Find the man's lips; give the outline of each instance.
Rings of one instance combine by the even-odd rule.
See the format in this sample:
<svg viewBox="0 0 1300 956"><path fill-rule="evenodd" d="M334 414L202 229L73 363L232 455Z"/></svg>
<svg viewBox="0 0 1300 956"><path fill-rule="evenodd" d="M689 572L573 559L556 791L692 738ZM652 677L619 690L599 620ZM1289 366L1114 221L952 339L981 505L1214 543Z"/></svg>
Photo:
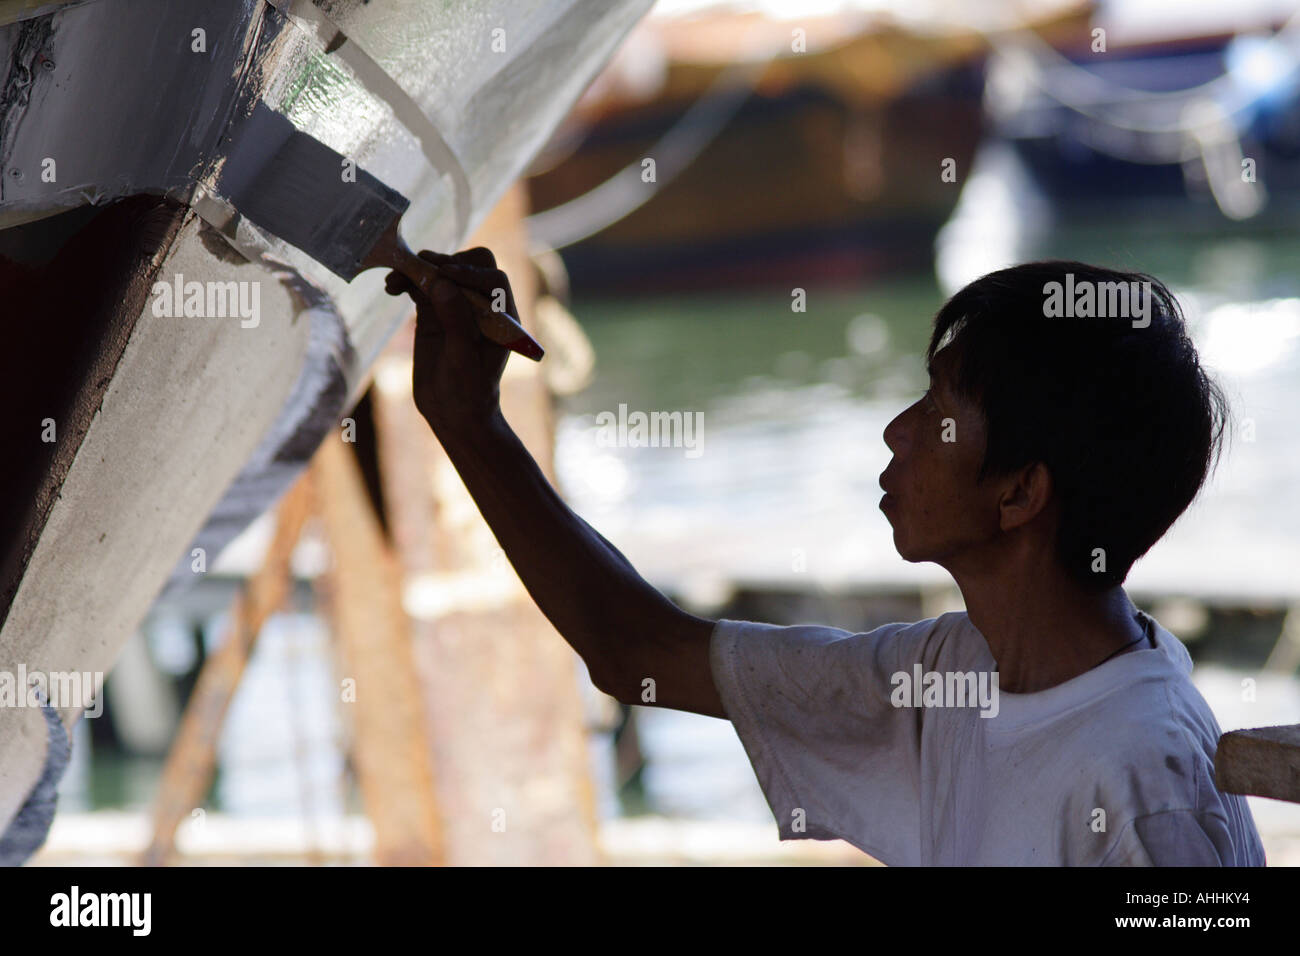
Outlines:
<svg viewBox="0 0 1300 956"><path fill-rule="evenodd" d="M879 477L878 482L880 487L885 493L881 499L878 506L882 511L884 511L894 506L897 502L896 496L891 490L891 485L887 480L888 467Z"/></svg>

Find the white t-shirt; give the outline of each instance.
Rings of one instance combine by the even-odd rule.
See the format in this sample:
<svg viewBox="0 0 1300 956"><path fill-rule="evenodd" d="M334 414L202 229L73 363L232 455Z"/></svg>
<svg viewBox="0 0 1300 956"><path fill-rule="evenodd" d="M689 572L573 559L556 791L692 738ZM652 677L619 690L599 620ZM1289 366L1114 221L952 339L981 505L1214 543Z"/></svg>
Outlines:
<svg viewBox="0 0 1300 956"><path fill-rule="evenodd" d="M889 624L863 634L817 625L780 626L723 619L713 630L709 654L716 686L777 821L781 839L842 839L889 865L1265 865L1263 849L1245 798L1220 792L1214 785L1213 759L1221 730L1207 704L1190 681L1191 659L1184 645L1145 614L1140 619L1155 639L1047 690L1030 694L992 693L995 662L984 638L962 612L910 624ZM967 705L954 695L966 673ZM979 681L990 696L979 698Z"/></svg>

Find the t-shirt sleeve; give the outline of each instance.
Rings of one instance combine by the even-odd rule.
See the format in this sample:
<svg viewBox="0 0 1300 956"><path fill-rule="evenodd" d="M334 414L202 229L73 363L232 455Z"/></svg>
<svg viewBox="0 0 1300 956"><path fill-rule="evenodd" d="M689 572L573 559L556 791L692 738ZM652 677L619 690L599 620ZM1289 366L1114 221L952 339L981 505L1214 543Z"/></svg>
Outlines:
<svg viewBox="0 0 1300 956"><path fill-rule="evenodd" d="M711 667L720 698L747 753L778 826L780 839L844 839L888 865L919 864L921 709L891 705L892 675L912 672L935 621L890 625L858 634L831 627L809 625L783 626L723 619L716 624L710 643Z"/></svg>
<svg viewBox="0 0 1300 956"><path fill-rule="evenodd" d="M1107 866L1212 867L1232 865L1234 858L1231 835L1225 821L1216 815L1184 809L1157 812L1134 818L1101 865Z"/></svg>

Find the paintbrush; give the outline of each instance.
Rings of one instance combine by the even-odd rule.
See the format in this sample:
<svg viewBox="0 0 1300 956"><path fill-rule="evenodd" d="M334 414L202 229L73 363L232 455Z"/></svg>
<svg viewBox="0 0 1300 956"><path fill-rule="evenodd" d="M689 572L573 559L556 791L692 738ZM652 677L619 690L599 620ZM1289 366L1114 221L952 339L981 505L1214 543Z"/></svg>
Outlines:
<svg viewBox="0 0 1300 956"><path fill-rule="evenodd" d="M260 102L246 119L236 124L223 147L227 159L214 189L244 217L307 254L348 282L363 270L382 266L403 273L429 299L440 274L437 265L417 256L400 236L397 226L410 201L397 192L296 127L286 118ZM532 360L540 360L544 351L513 315L493 309L487 297L477 290L457 286L474 305L479 328L487 338Z"/></svg>

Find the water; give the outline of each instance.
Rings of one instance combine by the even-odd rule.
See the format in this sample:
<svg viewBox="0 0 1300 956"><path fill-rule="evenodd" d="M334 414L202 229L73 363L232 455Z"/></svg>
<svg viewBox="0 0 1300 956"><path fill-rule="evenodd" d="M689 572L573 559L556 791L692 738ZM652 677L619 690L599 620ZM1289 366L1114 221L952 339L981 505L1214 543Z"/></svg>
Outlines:
<svg viewBox="0 0 1300 956"><path fill-rule="evenodd" d="M788 576L792 549L803 548L814 573L829 565L833 538L847 530L840 507L865 517L879 497L875 479L889 458L879 437L885 423L925 384L921 355L929 335L924 320L941 301L932 281L922 278L883 284L870 294L809 290L807 313L791 312L791 298L780 294L576 304L598 356L597 375L590 389L566 401L557 434L557 474L563 490L578 511L613 539L651 579L676 589L690 587L725 568L752 578ZM632 410L703 412L704 430L697 458L680 448L607 448L597 442L595 415L623 404Z"/></svg>

